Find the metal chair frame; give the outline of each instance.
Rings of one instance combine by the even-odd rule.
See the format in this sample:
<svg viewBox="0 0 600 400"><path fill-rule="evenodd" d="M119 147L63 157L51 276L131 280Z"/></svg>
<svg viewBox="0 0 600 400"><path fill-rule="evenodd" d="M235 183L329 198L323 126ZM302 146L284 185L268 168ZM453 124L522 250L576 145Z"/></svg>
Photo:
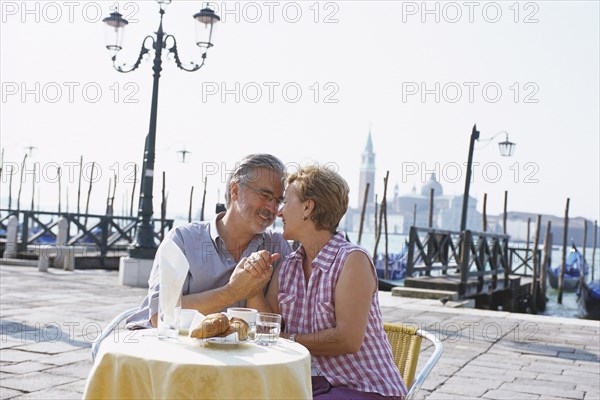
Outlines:
<svg viewBox="0 0 600 400"><path fill-rule="evenodd" d="M384 328L391 346L395 362L408 389L406 400L414 399L423 384L433 368L443 354L443 346L440 340L432 334L426 331L413 326L391 323L384 323ZM415 378L416 369L421 349L421 344L423 339L430 341L434 347L433 353Z"/></svg>
<svg viewBox="0 0 600 400"><path fill-rule="evenodd" d="M101 342L108 336L109 336L114 329L119 326L120 323L130 316L135 313L139 309L136 307L127 310L121 313L114 318L102 331L98 338L93 342L91 350L93 362L94 361L99 350Z"/></svg>

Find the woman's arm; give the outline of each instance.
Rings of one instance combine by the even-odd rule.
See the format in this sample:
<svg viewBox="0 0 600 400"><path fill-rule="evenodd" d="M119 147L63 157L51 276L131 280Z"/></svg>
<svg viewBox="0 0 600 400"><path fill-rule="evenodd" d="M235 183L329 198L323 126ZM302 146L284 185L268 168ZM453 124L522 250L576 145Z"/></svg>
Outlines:
<svg viewBox="0 0 600 400"><path fill-rule="evenodd" d="M312 355L337 355L358 352L363 342L373 294L377 289L377 283L371 263L367 255L359 251L350 253L344 265L335 289L334 299L335 303L336 327L312 333L300 334L296 336L295 340L308 348Z"/></svg>
<svg viewBox="0 0 600 400"><path fill-rule="evenodd" d="M260 312L265 312L280 313L278 301L278 281L279 271L281 267L282 263L274 270L268 287L266 295L261 291L255 296L247 300L247 307L256 309Z"/></svg>

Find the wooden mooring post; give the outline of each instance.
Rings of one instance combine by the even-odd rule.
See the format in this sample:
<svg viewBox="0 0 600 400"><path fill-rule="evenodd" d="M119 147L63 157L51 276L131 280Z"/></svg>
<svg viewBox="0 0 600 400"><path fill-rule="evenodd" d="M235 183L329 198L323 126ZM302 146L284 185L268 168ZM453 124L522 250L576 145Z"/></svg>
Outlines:
<svg viewBox="0 0 600 400"><path fill-rule="evenodd" d="M366 209L368 195L370 184L371 183L367 182L365 188L363 199L361 214L360 219L359 230L357 244L360 245L361 243L364 222Z"/></svg>
<svg viewBox="0 0 600 400"><path fill-rule="evenodd" d="M538 215L537 218L536 230L534 238L533 255L533 278L531 288L531 310L533 313L537 313L538 297L538 290L540 282L539 278L540 276L540 261L538 257L538 248L541 226L541 215Z"/></svg>
<svg viewBox="0 0 600 400"><path fill-rule="evenodd" d="M540 295L544 301L543 302L544 308L545 310L546 296L546 279L547 269L549 265L551 265L552 240L551 225L551 221L548 221L546 231L544 242L544 255L542 264L540 270L540 291L541 291Z"/></svg>
<svg viewBox="0 0 600 400"><path fill-rule="evenodd" d="M435 189L433 188L430 189L429 207L428 226L430 228L434 227L433 226L433 219L434 201L434 197Z"/></svg>
<svg viewBox="0 0 600 400"><path fill-rule="evenodd" d="M483 203L482 222L483 232L487 232L487 193L484 193Z"/></svg>
<svg viewBox="0 0 600 400"><path fill-rule="evenodd" d="M579 284L582 285L585 281L585 274L586 256L587 234L587 221L584 217L584 232L583 237L582 256L583 262L582 262L580 274L580 280Z"/></svg>
<svg viewBox="0 0 600 400"><path fill-rule="evenodd" d="M591 278L592 282L595 278L594 276L595 264L595 258L597 242L598 221L596 219L594 222L594 229L593 244L592 259L591 274Z"/></svg>
<svg viewBox="0 0 600 400"><path fill-rule="evenodd" d="M558 290L557 303L562 305L563 288L564 278L566 259L566 251L568 231L568 222L569 218L568 215L570 200L570 198L567 198L566 206L565 210L564 219L563 238L562 245L563 246L562 251L562 258L561 263L560 274L558 280Z"/></svg>

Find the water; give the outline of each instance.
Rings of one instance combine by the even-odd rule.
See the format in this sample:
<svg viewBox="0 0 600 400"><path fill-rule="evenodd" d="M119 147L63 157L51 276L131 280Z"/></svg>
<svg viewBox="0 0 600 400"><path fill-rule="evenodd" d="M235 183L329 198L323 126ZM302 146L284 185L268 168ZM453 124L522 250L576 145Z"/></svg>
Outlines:
<svg viewBox="0 0 600 400"><path fill-rule="evenodd" d="M255 337L259 345L273 345L278 341L280 332L280 323L274 322L270 322L258 321L256 324L256 330Z"/></svg>
<svg viewBox="0 0 600 400"><path fill-rule="evenodd" d="M556 316L574 318L579 318L579 310L577 300L577 294L574 292L563 292L562 304L558 304L557 299L558 295L558 291L550 287L548 282L547 287L546 296L549 300L546 304L546 310L541 314L551 316ZM401 251L404 242L408 239L408 235L394 234L388 234L388 253L397 253ZM362 235L361 244L371 255L374 249L375 239L373 232L368 232ZM551 257L552 257L551 265L554 267L560 265L562 261L562 246L553 246ZM595 271L594 275L595 279L600 279L600 249L596 248ZM591 269L592 263L592 248L586 248L586 260ZM382 237L379 242L377 252L382 255L385 251L385 239ZM352 243L357 243L358 232L347 232L349 238ZM524 248L525 243L518 243L519 247ZM588 276L588 281L591 277L591 270ZM567 253L570 249L570 244L567 249ZM582 252L582 248L578 247L579 251ZM517 244L510 244L516 247Z"/></svg>

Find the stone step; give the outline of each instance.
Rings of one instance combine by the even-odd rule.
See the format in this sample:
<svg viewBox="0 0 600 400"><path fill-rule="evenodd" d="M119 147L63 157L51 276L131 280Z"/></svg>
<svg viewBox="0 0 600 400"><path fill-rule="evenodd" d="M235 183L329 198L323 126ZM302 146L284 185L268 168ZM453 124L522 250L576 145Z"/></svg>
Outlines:
<svg viewBox="0 0 600 400"><path fill-rule="evenodd" d="M443 299L455 301L459 299L458 292L452 291L439 290L431 289L420 288L402 287L396 287L392 289L392 296L407 297L429 299Z"/></svg>
<svg viewBox="0 0 600 400"><path fill-rule="evenodd" d="M0 261L0 265L15 266L30 266L37 267L38 265L38 261L36 260L21 259L9 258L1 258Z"/></svg>

